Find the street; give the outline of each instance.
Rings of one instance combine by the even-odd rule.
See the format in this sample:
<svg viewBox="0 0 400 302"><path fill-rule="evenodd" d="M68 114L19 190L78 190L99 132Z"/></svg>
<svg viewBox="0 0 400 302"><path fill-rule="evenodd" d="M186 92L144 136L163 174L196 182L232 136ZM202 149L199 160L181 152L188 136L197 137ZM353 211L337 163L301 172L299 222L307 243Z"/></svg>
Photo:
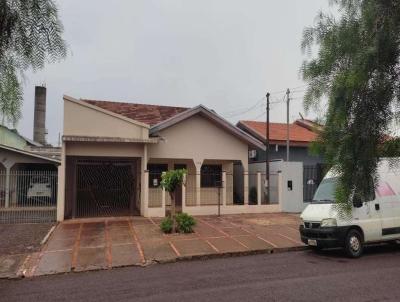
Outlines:
<svg viewBox="0 0 400 302"><path fill-rule="evenodd" d="M317 253L311 251L293 252L260 255L154 265L146 268L134 267L82 273L73 273L18 280L0 280L0 296L2 301L156 301L330 301L397 301L400 294L400 247L391 245L368 248L361 259L348 259L339 251L332 251Z"/></svg>

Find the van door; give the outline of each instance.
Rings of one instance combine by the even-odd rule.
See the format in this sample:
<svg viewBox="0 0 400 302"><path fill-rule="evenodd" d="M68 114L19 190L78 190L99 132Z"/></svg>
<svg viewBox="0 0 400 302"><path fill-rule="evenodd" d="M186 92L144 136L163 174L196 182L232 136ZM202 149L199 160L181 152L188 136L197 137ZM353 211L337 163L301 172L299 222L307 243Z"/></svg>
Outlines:
<svg viewBox="0 0 400 302"><path fill-rule="evenodd" d="M354 208L353 215L353 223L360 226L364 233L364 239L366 242L377 241L381 240L382 236L382 223L380 211L376 210L375 204L380 202L377 200L373 200L368 202L364 202L362 207L358 208Z"/></svg>
<svg viewBox="0 0 400 302"><path fill-rule="evenodd" d="M382 222L382 235L383 239L392 239L400 237L400 203L399 196L395 191L394 185L398 177L391 173L382 177L376 191L379 202L378 210L381 212Z"/></svg>

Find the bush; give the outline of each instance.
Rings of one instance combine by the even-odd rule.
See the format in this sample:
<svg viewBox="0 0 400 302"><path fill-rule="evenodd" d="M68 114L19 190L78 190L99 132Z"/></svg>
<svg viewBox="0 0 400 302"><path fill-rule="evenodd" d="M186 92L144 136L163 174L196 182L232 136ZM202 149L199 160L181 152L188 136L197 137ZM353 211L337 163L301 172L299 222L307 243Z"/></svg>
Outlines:
<svg viewBox="0 0 400 302"><path fill-rule="evenodd" d="M192 233L193 231L193 227L195 226L196 222L194 218L188 214L186 213L180 213L176 215L176 217L177 227L180 232L185 233Z"/></svg>
<svg viewBox="0 0 400 302"><path fill-rule="evenodd" d="M173 229L173 221L171 217L165 217L161 222L160 226L161 230L165 233L171 233Z"/></svg>

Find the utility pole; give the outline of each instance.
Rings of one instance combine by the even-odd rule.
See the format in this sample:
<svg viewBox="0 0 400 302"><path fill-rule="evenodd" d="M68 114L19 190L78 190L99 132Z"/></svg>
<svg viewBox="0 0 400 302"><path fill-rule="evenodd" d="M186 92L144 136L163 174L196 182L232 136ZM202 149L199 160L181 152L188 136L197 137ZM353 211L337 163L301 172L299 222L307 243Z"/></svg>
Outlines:
<svg viewBox="0 0 400 302"><path fill-rule="evenodd" d="M265 143L266 147L266 178L264 186L268 187L267 188L267 199L266 201L268 205L270 201L270 186L269 159L269 116L270 106L270 102L269 97L270 99L270 95L269 91L266 95L267 100L266 105L266 139Z"/></svg>
<svg viewBox="0 0 400 302"><path fill-rule="evenodd" d="M286 157L286 161L289 162L289 143L290 139L289 137L290 133L289 128L289 113L290 95L290 89L288 88L286 93L287 97L287 133L286 150L287 155Z"/></svg>

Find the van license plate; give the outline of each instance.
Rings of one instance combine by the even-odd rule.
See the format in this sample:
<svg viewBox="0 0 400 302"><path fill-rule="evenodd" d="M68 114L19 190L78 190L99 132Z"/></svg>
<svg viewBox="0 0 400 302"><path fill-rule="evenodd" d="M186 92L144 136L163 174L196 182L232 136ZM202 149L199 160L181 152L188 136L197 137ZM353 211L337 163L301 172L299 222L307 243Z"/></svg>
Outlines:
<svg viewBox="0 0 400 302"><path fill-rule="evenodd" d="M312 239L308 239L308 245L313 246L317 246L317 241Z"/></svg>

